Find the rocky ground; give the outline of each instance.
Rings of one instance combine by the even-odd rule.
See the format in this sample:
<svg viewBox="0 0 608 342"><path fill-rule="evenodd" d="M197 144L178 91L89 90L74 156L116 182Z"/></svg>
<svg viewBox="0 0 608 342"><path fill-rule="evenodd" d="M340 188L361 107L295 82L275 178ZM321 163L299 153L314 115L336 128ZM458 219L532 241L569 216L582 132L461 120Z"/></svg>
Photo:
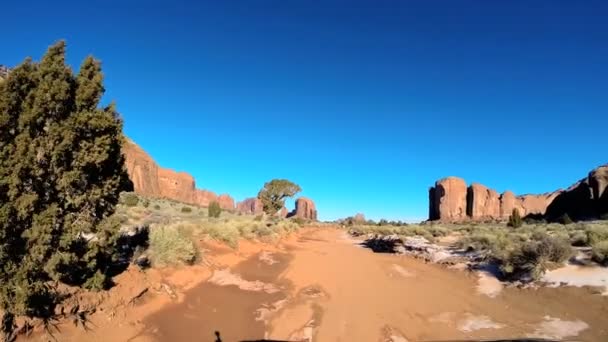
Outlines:
<svg viewBox="0 0 608 342"><path fill-rule="evenodd" d="M264 339L295 341L411 341L514 338L531 337L554 339L576 339L586 341L604 341L608 336L605 314L608 310L608 298L595 288L573 283L569 286L527 288L507 286L495 280L489 273L458 270L458 260L447 262L453 255L445 256L441 244L424 247L424 241L412 239L404 253L384 253L365 243L362 237L354 238L343 230L328 228L305 228L276 243L265 244L242 241L237 251L215 243L201 242L200 248L205 250L204 262L187 267L142 271L133 268L116 279L117 286L105 295L81 298L79 309L87 308L87 330L75 325L73 320L63 320L52 332L58 341L246 341ZM39 327L26 341L52 340ZM412 257L415 249L423 250L437 248L426 257ZM452 267L432 262L443 261ZM554 274L556 281L565 278ZM66 309L73 310L74 301Z"/></svg>

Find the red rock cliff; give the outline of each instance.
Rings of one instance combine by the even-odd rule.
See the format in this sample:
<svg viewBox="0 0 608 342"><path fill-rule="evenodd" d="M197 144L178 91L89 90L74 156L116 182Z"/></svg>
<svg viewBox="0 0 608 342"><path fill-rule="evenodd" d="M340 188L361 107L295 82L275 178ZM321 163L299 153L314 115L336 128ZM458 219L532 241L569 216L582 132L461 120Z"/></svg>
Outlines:
<svg viewBox="0 0 608 342"><path fill-rule="evenodd" d="M512 213L513 209L518 209L522 217L531 215L554 220L566 214L575 219L582 219L595 218L608 212L608 164L592 170L587 177L565 190L558 190L551 193L534 195L530 194L520 196L516 196L509 190L500 195L495 191L475 182L467 188L464 180L456 177L450 177L437 181L434 187L429 188L429 219L447 222L456 222L466 220L478 221L487 220L504 220Z"/></svg>
<svg viewBox="0 0 608 342"><path fill-rule="evenodd" d="M176 172L172 170L159 167L153 159L142 149L137 145L128 139L123 146L123 150L126 160L126 167L134 187L135 192L143 195L170 199L199 206L206 207L213 201L217 201L224 210L234 210L234 200L229 195L225 194L218 196L214 193L206 190L196 189L194 178L190 174L183 172Z"/></svg>

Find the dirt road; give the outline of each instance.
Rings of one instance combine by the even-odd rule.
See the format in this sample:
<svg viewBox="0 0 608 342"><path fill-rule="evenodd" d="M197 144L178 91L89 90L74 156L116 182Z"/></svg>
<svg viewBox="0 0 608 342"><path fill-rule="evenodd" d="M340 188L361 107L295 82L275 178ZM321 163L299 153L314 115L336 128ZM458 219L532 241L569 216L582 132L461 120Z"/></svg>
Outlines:
<svg viewBox="0 0 608 342"><path fill-rule="evenodd" d="M608 298L580 288L538 289L507 288L493 298L478 291L478 276L405 257L388 254L376 254L362 247L340 230L309 229L296 240L285 244L281 252L258 254L229 270L237 278L225 282L223 286L206 282L188 293L184 302L158 312L145 320L146 325L153 328L158 339L169 341L205 340L217 330L224 341L268 338L278 340L300 340L311 337L316 341L411 341L496 338L537 337L561 339L579 336L581 340L598 341L607 340ZM276 287L274 291L243 289L255 281Z"/></svg>
<svg viewBox="0 0 608 342"><path fill-rule="evenodd" d="M178 300L168 300L152 291L119 320L97 315L91 332L65 328L57 339L73 341L245 341L264 339L295 341L425 341L532 337L589 341L608 341L608 298L593 289L568 287L556 288L522 289L510 287L493 291L481 291L485 281L474 274L424 262L408 257L391 254L378 254L362 247L341 230L309 228L276 246L248 245L249 253L241 252L237 258L229 249L208 251L212 264L204 273L205 280L178 295ZM182 279L189 276L188 269L179 271Z"/></svg>

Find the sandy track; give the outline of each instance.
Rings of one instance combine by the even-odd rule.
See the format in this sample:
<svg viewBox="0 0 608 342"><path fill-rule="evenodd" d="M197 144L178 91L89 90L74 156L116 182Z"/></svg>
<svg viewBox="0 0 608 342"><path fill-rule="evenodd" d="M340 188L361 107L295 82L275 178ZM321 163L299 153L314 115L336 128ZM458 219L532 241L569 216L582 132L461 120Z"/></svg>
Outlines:
<svg viewBox="0 0 608 342"><path fill-rule="evenodd" d="M489 295L479 291L479 279L477 275L423 262L409 257L390 254L378 254L361 247L342 230L309 228L276 246L245 244L238 254L222 248L209 253L210 269L196 273L188 280L188 269L182 269L172 278L190 286L184 287L176 286L177 300L171 300L153 291L137 305L124 311L119 322L96 313L93 331L63 329L57 340L81 341L217 341L216 331L224 342L267 338L277 340L301 341L311 337L314 341L434 341L440 340L539 337L561 339L574 338L585 341L608 341L608 298L590 289L573 287L530 289L507 288ZM199 279L199 285L192 285L194 279Z"/></svg>

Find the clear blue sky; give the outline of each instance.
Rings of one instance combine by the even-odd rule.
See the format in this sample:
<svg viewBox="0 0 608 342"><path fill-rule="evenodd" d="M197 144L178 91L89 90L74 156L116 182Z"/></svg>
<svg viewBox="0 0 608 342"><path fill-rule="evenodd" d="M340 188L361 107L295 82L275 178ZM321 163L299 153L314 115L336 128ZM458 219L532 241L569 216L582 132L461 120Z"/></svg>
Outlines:
<svg viewBox="0 0 608 342"><path fill-rule="evenodd" d="M303 194L316 200L321 219L332 219L362 212L373 219L425 219L428 211L427 189L436 179L453 174L501 190L510 189L518 193L543 192L570 185L598 165L608 162L608 1L600 1L266 1L21 1L3 0L0 63L15 66L27 55L38 59L49 45L59 39L67 39L69 62L75 67L90 52L103 61L107 92L105 102L114 99L125 121L125 133L150 153L161 165L193 173L199 187L232 194L238 200L255 195L264 182L275 177L288 178L302 185Z"/></svg>

